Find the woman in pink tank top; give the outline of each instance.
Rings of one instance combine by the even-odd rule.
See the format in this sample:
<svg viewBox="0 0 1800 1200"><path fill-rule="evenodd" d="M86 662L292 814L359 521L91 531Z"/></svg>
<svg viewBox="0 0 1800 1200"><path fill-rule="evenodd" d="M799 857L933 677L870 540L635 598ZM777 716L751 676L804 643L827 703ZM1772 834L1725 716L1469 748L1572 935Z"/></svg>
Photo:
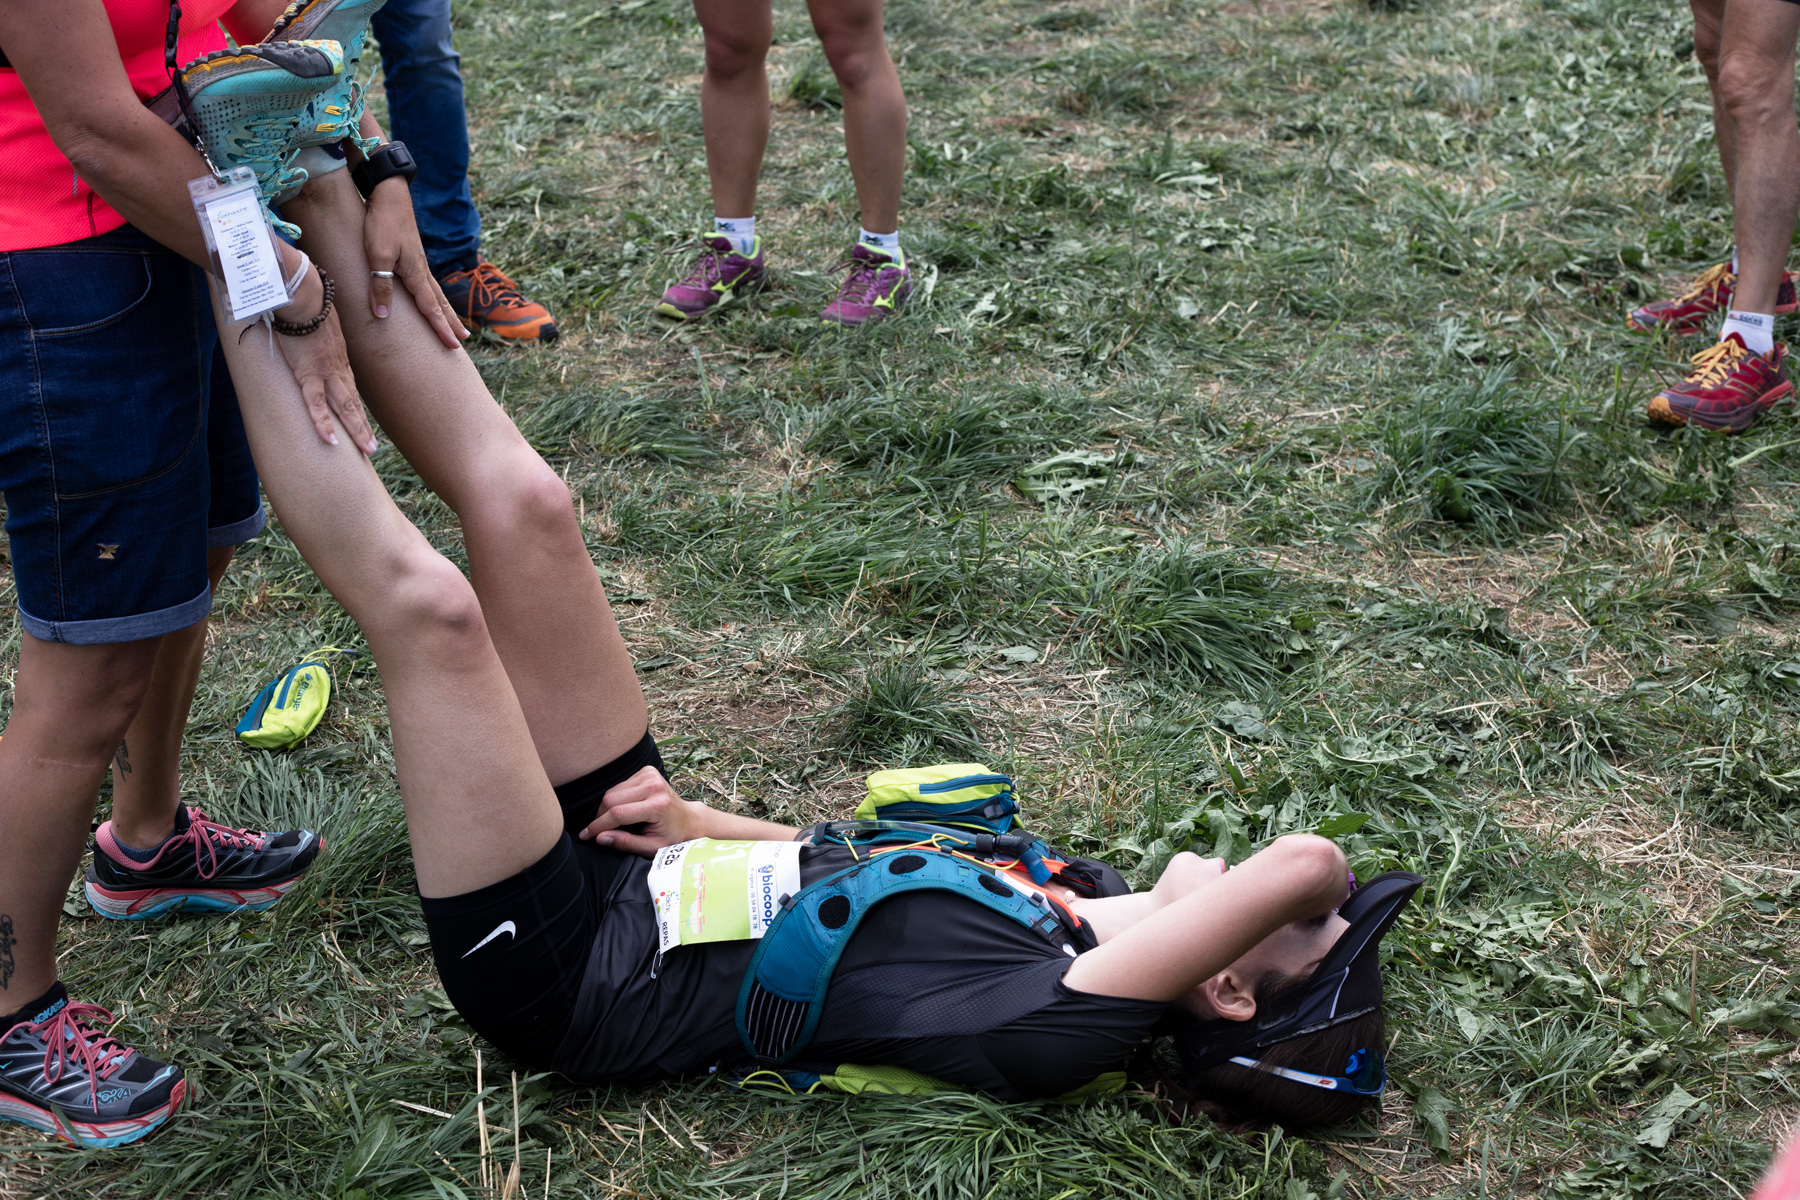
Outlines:
<svg viewBox="0 0 1800 1200"><path fill-rule="evenodd" d="M283 319L309 322L322 309L317 279L328 272L338 299L314 335L276 338L223 317L197 266L204 254L185 185L204 171L197 154L140 104L162 81L128 72L150 39L141 10L131 43L103 0L7 0L0 4L0 43L64 166L40 173L80 202L54 218L75 240L0 252L0 471L24 636L11 721L0 744L0 1115L99 1146L136 1140L169 1119L186 1088L179 1069L127 1050L99 1029L111 1016L68 999L52 957L56 924L103 774L115 753L113 818L98 829L85 892L100 915L137 920L176 905L226 911L272 905L319 851L311 835L234 830L179 806L173 763L192 690L209 593L231 545L254 533L263 519L244 443L252 444L287 534L358 621L381 666L407 804L436 797L413 840L439 851L418 874L425 896L469 890L538 832L489 800L525 778L541 793L586 777L647 741L647 710L565 484L521 436L456 341L460 329L424 263L403 175L364 173L365 199L344 170L322 166L280 213L306 231L299 244L316 266ZM396 447L459 517L476 584L438 554L387 498L369 460L359 389ZM294 0L282 30L333 28L347 42L370 0ZM270 31L280 0L243 0L223 18L243 45ZM499 740L473 776L456 750L474 727ZM440 872L445 848L478 843L498 857ZM467 694L449 720L424 718L432 696ZM145 775L163 780L168 795L137 800ZM46 1090L45 1061L61 1064L61 1082ZM229 872L242 882L230 895L217 882ZM95 192L92 234L83 186ZM361 136L380 137L365 113Z"/></svg>
<svg viewBox="0 0 1800 1200"><path fill-rule="evenodd" d="M12 713L0 745L0 1114L98 1146L134 1141L167 1120L187 1090L182 1072L104 1036L105 1010L73 1001L58 979L54 948L58 917L105 771L114 763L114 823L134 845L166 845L143 869L219 854L257 860L310 858L317 846L220 826L180 805L175 765L202 650L211 598L235 545L259 533L266 517L202 270L208 255L186 184L208 172L195 148L143 104L170 83L164 59L170 0L7 0L0 9L0 481L22 631ZM287 386L306 388L360 446L373 443L351 376L338 317L328 311L309 337L274 337ZM269 28L280 0L231 7L231 0L190 0L180 11L178 63L225 48L222 17L249 43ZM327 307L319 271L309 271L278 318L302 325ZM285 243L277 253L290 280L305 258Z"/></svg>

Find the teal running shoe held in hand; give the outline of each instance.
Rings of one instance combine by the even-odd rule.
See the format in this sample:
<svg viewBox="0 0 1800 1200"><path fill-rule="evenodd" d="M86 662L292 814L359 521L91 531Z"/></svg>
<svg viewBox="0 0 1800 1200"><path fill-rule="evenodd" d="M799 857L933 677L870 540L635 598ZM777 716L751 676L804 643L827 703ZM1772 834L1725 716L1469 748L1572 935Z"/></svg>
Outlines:
<svg viewBox="0 0 1800 1200"><path fill-rule="evenodd" d="M353 140L365 155L379 144L378 140L362 138L359 131L365 103L365 88L358 82L359 68L368 42L369 19L384 6L385 0L294 0L276 21L264 44L322 39L340 43L345 67L334 87L314 100L309 119L297 131L295 147L306 148L332 145L345 140ZM315 176L343 166L342 159L320 154L303 155L300 164Z"/></svg>
<svg viewBox="0 0 1800 1200"><path fill-rule="evenodd" d="M246 167L255 174L266 207L306 182L307 172L294 166L299 126L311 117L311 106L318 96L335 86L343 75L344 59L340 43L328 40L266 43L207 55L188 64L181 72L202 146L217 170ZM293 238L299 236L299 229L270 212L272 223Z"/></svg>

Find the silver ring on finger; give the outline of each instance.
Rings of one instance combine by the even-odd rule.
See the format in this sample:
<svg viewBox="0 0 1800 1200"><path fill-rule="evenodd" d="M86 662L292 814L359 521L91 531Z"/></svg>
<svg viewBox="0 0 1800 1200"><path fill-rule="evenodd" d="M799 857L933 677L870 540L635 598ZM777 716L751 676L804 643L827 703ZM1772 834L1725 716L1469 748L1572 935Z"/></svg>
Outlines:
<svg viewBox="0 0 1800 1200"><path fill-rule="evenodd" d="M370 275L375 278L392 279L396 277L396 273L392 271L371 270Z"/></svg>

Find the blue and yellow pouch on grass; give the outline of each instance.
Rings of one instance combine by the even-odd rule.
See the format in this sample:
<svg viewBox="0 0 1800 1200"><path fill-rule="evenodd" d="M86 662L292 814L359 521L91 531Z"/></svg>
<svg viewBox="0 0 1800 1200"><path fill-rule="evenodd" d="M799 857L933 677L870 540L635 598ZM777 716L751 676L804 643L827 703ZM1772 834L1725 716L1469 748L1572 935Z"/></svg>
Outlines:
<svg viewBox="0 0 1800 1200"><path fill-rule="evenodd" d="M305 660L276 677L261 689L235 728L236 737L248 745L262 749L285 749L297 745L318 726L329 706L333 685L330 663L335 659L353 658L356 652L327 646L308 656Z"/></svg>
<svg viewBox="0 0 1800 1200"><path fill-rule="evenodd" d="M879 771L867 777L867 795L854 813L859 820L886 820L909 821L1002 835L1012 828L1018 810L1010 778L976 762Z"/></svg>

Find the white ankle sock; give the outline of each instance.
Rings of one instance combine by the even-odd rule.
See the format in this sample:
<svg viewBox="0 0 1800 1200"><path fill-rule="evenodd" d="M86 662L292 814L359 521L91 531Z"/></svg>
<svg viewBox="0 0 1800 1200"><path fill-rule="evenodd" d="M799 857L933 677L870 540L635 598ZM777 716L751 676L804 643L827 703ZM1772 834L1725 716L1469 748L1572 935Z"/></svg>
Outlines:
<svg viewBox="0 0 1800 1200"><path fill-rule="evenodd" d="M1774 348L1774 315L1730 310L1727 314L1720 335L1721 341L1733 333L1738 335L1747 348L1757 353L1766 355Z"/></svg>
<svg viewBox="0 0 1800 1200"><path fill-rule="evenodd" d="M739 218L727 218L715 216L715 234L730 238L738 252L747 256L754 255L756 237L755 228L756 220L754 216Z"/></svg>
<svg viewBox="0 0 1800 1200"><path fill-rule="evenodd" d="M864 228L859 233L859 243L872 249L882 252L895 259L901 258L898 231L884 234L872 232Z"/></svg>

